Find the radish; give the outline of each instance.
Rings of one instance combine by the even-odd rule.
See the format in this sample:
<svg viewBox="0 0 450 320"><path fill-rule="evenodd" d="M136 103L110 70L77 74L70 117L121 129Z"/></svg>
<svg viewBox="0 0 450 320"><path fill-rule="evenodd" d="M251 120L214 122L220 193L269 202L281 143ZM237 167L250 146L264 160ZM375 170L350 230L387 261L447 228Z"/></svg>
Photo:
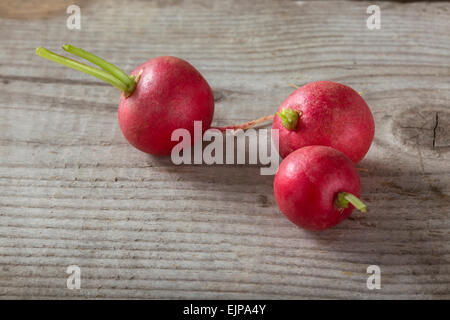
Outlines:
<svg viewBox="0 0 450 320"><path fill-rule="evenodd" d="M359 175L352 161L340 151L326 146L307 146L291 153L283 160L275 176L274 185L274 192L277 205L290 221L299 226L313 230L320 230L332 227L348 217L355 207L362 212L366 212L366 205L359 199L361 187Z"/></svg>
<svg viewBox="0 0 450 320"><path fill-rule="evenodd" d="M180 128L187 129L192 135L194 130L194 121L201 121L204 130L209 128L213 117L214 109L214 99L212 91L208 83L196 69L186 61L175 57L167 56L157 57L149 60L138 67L129 75L113 65L89 52L70 45L64 45L63 50L85 59L100 67L101 69L86 65L65 57L56 54L41 47L35 51L40 56L91 75L107 82L119 89L122 93L119 104L118 117L120 127L126 139L139 150L156 155L169 155L172 148L178 142L170 140L173 130Z"/></svg>
<svg viewBox="0 0 450 320"><path fill-rule="evenodd" d="M294 91L281 105L273 122L272 129L279 129L279 152L281 157L285 157L292 152L300 148L311 145L321 145L333 147L347 155L355 164L362 160L369 149L374 136L374 119L368 106L361 96L351 88L339 83L328 81L316 81L303 86Z"/></svg>

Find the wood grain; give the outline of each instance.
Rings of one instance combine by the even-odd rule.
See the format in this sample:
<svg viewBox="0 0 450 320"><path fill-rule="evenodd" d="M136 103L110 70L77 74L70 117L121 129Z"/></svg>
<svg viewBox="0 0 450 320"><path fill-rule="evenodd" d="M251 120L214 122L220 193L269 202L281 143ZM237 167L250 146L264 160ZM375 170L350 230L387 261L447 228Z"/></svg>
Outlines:
<svg viewBox="0 0 450 320"><path fill-rule="evenodd" d="M368 2L340 1L91 1L82 3L82 30L67 30L65 8L50 14L44 0L42 14L28 16L0 14L0 298L60 298L347 298L370 299L377 298L450 299L450 139L449 135L450 65L450 3L381 3L382 29L370 31L366 27ZM174 166L168 158L157 158L139 152L126 143L116 122L118 94L114 88L35 56L34 49L42 45L54 50L68 42L94 52L129 71L142 62L157 55L174 55L188 60L200 70L213 88L216 96L215 125L235 124L272 113L293 89L289 85L325 79L343 82L361 92L373 111L377 126L373 147L360 165L364 199L370 207L367 215L357 213L335 228L319 233L298 229L282 216L274 201L271 176L260 176L258 166ZM67 290L65 268L73 263L82 267L81 290ZM368 290L366 268L373 264L381 266L382 290Z"/></svg>

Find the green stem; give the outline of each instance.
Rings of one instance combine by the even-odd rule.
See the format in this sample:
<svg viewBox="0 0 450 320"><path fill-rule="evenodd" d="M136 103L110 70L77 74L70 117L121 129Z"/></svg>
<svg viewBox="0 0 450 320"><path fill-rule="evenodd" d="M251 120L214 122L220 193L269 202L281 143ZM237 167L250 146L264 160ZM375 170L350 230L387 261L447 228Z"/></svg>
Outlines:
<svg viewBox="0 0 450 320"><path fill-rule="evenodd" d="M350 203L358 210L362 212L366 212L366 205L358 198L354 195L350 193L344 192L339 192L335 199L335 205L340 209L348 208L348 203Z"/></svg>
<svg viewBox="0 0 450 320"><path fill-rule="evenodd" d="M127 88L130 89L135 85L135 82L123 71L114 65L99 57L89 52L71 45L66 44L62 46L64 50L77 56L87 60L96 65L122 82L127 85Z"/></svg>
<svg viewBox="0 0 450 320"><path fill-rule="evenodd" d="M291 130L297 130L298 126L299 119L303 112L295 110L291 108L285 108L278 112L276 113L280 118L282 120L282 124L286 129Z"/></svg>
<svg viewBox="0 0 450 320"><path fill-rule="evenodd" d="M110 84L122 91L128 92L128 88L126 84L116 78L112 75L102 70L89 66L66 57L61 56L50 51L42 47L36 48L36 54L42 57L66 66L79 71L89 74Z"/></svg>

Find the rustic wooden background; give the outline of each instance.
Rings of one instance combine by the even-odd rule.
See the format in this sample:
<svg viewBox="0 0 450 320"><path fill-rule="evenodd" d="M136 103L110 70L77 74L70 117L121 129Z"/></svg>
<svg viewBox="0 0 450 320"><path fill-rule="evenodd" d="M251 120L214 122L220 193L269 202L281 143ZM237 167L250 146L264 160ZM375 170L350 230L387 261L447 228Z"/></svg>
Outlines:
<svg viewBox="0 0 450 320"><path fill-rule="evenodd" d="M374 2L348 1L74 1L82 7L81 31L66 29L66 9L73 1L0 1L0 298L363 298L450 298L450 132L450 52L450 3L423 3L381 2L381 30L366 29L367 7ZM90 77L36 57L33 49L42 45L57 52L67 42L95 52L130 72L141 62L159 55L176 55L189 61L200 70L214 89L216 102L215 125L241 122L272 113L293 89L288 85L326 79L343 82L362 92L376 119L376 136L371 150L360 165L363 188L362 197L370 207L367 214L356 213L337 227L324 232L309 232L293 226L277 209L272 190L273 176L260 176L258 166L173 166L168 158L156 158L133 149L122 137L116 117L119 94L115 89ZM73 264L81 267L81 290L66 289L66 267ZM367 290L367 266L381 266L381 290Z"/></svg>

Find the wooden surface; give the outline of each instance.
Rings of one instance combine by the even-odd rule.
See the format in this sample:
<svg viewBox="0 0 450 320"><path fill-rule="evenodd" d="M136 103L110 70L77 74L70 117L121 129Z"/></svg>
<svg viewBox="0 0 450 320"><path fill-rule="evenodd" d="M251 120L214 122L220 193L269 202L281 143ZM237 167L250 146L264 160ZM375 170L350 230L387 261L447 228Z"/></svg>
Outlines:
<svg viewBox="0 0 450 320"><path fill-rule="evenodd" d="M366 29L366 7L372 3L356 1L81 1L82 21L81 31L66 29L66 4L56 11L53 1L42 0L31 7L30 1L1 1L0 26L0 298L303 298L450 298L450 176L449 163L450 3L380 3L382 17L381 30ZM64 42L81 46L123 67L128 72L147 59L160 55L174 55L188 60L199 69L214 89L216 100L215 125L238 123L272 113L293 89L287 85L325 79L343 82L362 92L376 119L376 134L372 148L360 165L364 198L370 208L367 214L356 213L337 227L321 233L301 230L285 219L276 206L272 190L273 176L260 176L258 166L173 166L168 158L156 158L137 151L125 142L117 123L118 91L102 82L34 56L34 49L42 45L57 52ZM66 267L75 264L81 267L81 290L66 289ZM380 265L382 290L367 290L368 265Z"/></svg>

